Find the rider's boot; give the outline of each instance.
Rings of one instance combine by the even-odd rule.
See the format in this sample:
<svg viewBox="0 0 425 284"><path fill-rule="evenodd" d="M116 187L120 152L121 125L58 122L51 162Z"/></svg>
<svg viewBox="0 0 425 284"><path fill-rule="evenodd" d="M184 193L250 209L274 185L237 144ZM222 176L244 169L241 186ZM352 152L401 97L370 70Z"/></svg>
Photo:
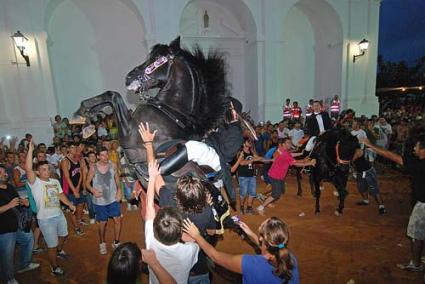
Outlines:
<svg viewBox="0 0 425 284"><path fill-rule="evenodd" d="M182 144L178 144L177 147L176 151L169 156L164 159L160 164L160 171L161 175L165 176L170 175L175 172L182 168L188 161L188 156L186 146Z"/></svg>

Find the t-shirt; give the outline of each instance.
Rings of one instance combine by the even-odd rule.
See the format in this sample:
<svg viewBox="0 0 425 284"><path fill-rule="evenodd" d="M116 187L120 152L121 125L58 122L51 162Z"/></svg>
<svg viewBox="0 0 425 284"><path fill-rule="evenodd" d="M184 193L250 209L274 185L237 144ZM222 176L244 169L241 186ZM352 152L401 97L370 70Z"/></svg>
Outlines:
<svg viewBox="0 0 425 284"><path fill-rule="evenodd" d="M215 230L217 227L212 207L208 206L203 209L202 213L197 213L183 214L183 218L188 218L196 225L199 230L204 236L207 234L207 230ZM160 188L159 197L159 206L162 207L168 206L172 207L176 207L175 191L164 186ZM191 271L192 274L197 275L208 273L208 268L205 253L200 249L198 256L198 262L194 266Z"/></svg>
<svg viewBox="0 0 425 284"><path fill-rule="evenodd" d="M43 181L37 177L34 184L29 184L33 196L37 206L37 219L46 219L58 216L62 213L60 206L60 194L62 193L62 189L58 180L50 178L48 181Z"/></svg>
<svg viewBox="0 0 425 284"><path fill-rule="evenodd" d="M293 165L295 162L295 160L290 153L285 150L281 148L277 150L282 152L276 157L276 158L272 164L272 165L268 173L271 178L278 180L284 180L287 174L289 167Z"/></svg>
<svg viewBox="0 0 425 284"><path fill-rule="evenodd" d="M415 156L410 154L403 156L403 164L406 170L411 176L411 180L412 196L415 201L425 202L425 159L421 160Z"/></svg>
<svg viewBox="0 0 425 284"><path fill-rule="evenodd" d="M242 255L242 276L244 284L282 284L284 280L276 276L273 273L274 267L261 255ZM292 272L292 278L286 283L292 284L296 284L300 283L299 276L298 265L295 256L291 255L294 265Z"/></svg>
<svg viewBox="0 0 425 284"><path fill-rule="evenodd" d="M199 246L195 243L191 242L183 243L178 243L171 245L164 245L155 239L153 229L153 220L147 220L145 223L145 241L147 249L153 249L160 264L167 270L177 283L188 283L189 274L191 269L198 259ZM149 283L154 284L159 284L159 282L153 271L149 268L150 271L149 276Z"/></svg>
<svg viewBox="0 0 425 284"><path fill-rule="evenodd" d="M287 128L285 128L281 131L279 128L277 130L279 139L280 138L284 138L289 136L289 129Z"/></svg>
<svg viewBox="0 0 425 284"><path fill-rule="evenodd" d="M16 207L6 211L1 214L0 215L0 234L8 233L12 232L16 232L18 228L18 218L17 209ZM6 189L0 188L0 206L3 206L7 204L13 199L17 197L19 197L18 194L12 186L8 184Z"/></svg>
<svg viewBox="0 0 425 284"><path fill-rule="evenodd" d="M360 143L360 140L367 138L367 134L366 133L363 129L358 129L360 130L352 130L351 133L353 136L357 137ZM365 144L361 143L361 149L364 149L364 145Z"/></svg>
<svg viewBox="0 0 425 284"><path fill-rule="evenodd" d="M251 164L243 165L239 165L238 170L238 176L241 177L251 177L255 176L255 174L254 170L253 163L249 163ZM244 159L244 160L249 161L251 161L254 157L252 153L251 152L247 153L243 151Z"/></svg>
<svg viewBox="0 0 425 284"><path fill-rule="evenodd" d="M298 129L292 128L289 133L289 137L291 137L292 144L296 146L302 138L304 135L304 131L302 129Z"/></svg>

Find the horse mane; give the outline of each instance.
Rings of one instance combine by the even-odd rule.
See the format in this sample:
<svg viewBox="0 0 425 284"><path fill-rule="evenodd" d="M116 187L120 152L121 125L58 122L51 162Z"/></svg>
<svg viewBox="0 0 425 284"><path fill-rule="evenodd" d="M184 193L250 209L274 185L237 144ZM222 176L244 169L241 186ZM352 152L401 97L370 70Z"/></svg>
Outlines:
<svg viewBox="0 0 425 284"><path fill-rule="evenodd" d="M224 117L225 112L229 102L230 93L228 89L229 84L226 82L227 68L223 53L216 50L210 50L206 56L199 46L195 45L192 52L183 48L179 48L177 52L174 51L175 55L183 57L189 64L193 68L198 72L199 77L198 84L199 93L198 96L198 107L193 114L196 124L196 132L201 136L220 125ZM167 55L170 51L169 45L157 44L151 50L149 56L154 57L161 55Z"/></svg>

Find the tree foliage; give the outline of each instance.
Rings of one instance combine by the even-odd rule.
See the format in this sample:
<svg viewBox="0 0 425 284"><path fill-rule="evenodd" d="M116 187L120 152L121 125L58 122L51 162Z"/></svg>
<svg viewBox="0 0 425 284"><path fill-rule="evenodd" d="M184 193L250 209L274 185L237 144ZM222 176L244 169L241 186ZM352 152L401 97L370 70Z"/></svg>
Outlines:
<svg viewBox="0 0 425 284"><path fill-rule="evenodd" d="M394 62L389 61L385 61L383 57L380 54L378 57L378 61L377 88L395 87L408 86L412 86L425 85L425 56L418 59L415 64L409 66L406 61Z"/></svg>

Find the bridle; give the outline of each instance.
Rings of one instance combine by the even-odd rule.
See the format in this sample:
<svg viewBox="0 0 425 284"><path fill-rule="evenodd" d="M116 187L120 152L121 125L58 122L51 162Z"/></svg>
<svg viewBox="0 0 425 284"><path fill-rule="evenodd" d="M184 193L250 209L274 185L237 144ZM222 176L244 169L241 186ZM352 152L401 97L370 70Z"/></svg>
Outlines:
<svg viewBox="0 0 425 284"><path fill-rule="evenodd" d="M175 57L174 53L170 55L160 57L152 63L147 66L143 71L142 74L137 76L137 79L142 89L139 95L141 100L145 101L151 98L151 96L149 96L147 92L149 88L148 86L148 82L150 82L154 80L156 80L151 77L152 72L153 73L159 68L165 64L168 63L167 73L166 74L166 78L168 78L170 74L171 70L171 68L174 62Z"/></svg>

